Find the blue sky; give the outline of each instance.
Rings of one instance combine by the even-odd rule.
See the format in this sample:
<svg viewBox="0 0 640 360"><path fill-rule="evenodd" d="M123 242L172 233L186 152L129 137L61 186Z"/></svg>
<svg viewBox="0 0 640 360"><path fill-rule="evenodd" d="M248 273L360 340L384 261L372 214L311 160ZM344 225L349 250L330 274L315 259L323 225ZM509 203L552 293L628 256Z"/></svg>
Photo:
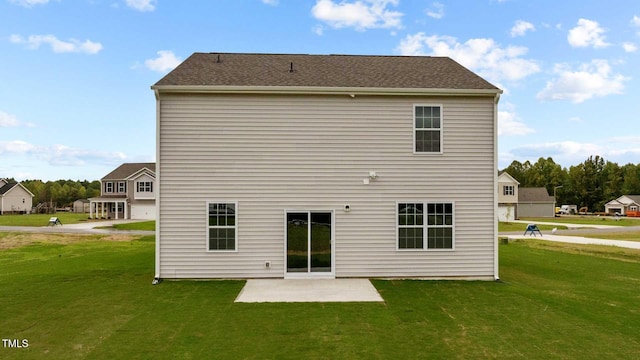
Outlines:
<svg viewBox="0 0 640 360"><path fill-rule="evenodd" d="M583 162L591 154L622 164L640 162L640 3L636 0L597 1L446 0L199 0L179 1L155 0L0 0L0 178L97 180L123 162L155 161L155 99L149 87L193 52L225 52L450 56L504 90L499 106L499 169L507 166L513 160L526 161L549 156L565 167Z"/></svg>

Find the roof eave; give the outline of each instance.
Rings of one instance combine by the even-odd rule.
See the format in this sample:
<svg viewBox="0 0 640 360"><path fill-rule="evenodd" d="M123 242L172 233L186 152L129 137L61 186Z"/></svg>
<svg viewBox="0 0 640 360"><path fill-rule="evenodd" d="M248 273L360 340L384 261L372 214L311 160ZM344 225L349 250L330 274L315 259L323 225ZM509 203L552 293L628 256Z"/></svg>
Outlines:
<svg viewBox="0 0 640 360"><path fill-rule="evenodd" d="M150 88L156 92L156 96L162 93L206 93L241 94L272 94L339 95L357 96L370 95L389 95L398 96L423 95L440 96L444 95L451 96L494 96L498 97L503 91L499 89L458 89L436 88L392 88L358 87L317 87L295 86L226 86L198 85L155 85Z"/></svg>

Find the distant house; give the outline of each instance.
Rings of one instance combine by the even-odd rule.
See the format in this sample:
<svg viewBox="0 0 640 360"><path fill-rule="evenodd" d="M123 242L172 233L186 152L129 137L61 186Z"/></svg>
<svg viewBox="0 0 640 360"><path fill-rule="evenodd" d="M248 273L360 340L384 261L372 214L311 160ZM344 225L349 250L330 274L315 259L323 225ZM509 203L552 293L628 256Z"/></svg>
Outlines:
<svg viewBox="0 0 640 360"><path fill-rule="evenodd" d="M549 195L545 187L532 187L530 188L520 188L518 195L517 218L530 217L555 217L555 201L554 197Z"/></svg>
<svg viewBox="0 0 640 360"><path fill-rule="evenodd" d="M90 209L90 201L87 199L79 199L73 202L73 212L76 213L89 213Z"/></svg>
<svg viewBox="0 0 640 360"><path fill-rule="evenodd" d="M512 221L517 218L518 197L519 191L519 182L509 174L504 172L498 176L498 221L505 222Z"/></svg>
<svg viewBox="0 0 640 360"><path fill-rule="evenodd" d="M128 219L155 219L156 211L155 198L156 190L155 181L156 183L155 163L125 163L101 179L101 196L89 199L89 213L91 218Z"/></svg>
<svg viewBox="0 0 640 360"><path fill-rule="evenodd" d="M635 212L640 211L640 195L623 195L616 199L612 200L605 204L605 213L612 215L618 213L621 215L627 215L628 212Z"/></svg>
<svg viewBox="0 0 640 360"><path fill-rule="evenodd" d="M0 179L0 215L5 214L14 214L18 213L27 214L31 212L33 199L34 195L25 187L21 184L16 182L10 182L5 179Z"/></svg>
<svg viewBox="0 0 640 360"><path fill-rule="evenodd" d="M498 279L496 208L497 104L501 90L452 60L446 57L195 53L152 87L157 101L158 206L159 210L156 243L156 278L301 278L369 277Z"/></svg>

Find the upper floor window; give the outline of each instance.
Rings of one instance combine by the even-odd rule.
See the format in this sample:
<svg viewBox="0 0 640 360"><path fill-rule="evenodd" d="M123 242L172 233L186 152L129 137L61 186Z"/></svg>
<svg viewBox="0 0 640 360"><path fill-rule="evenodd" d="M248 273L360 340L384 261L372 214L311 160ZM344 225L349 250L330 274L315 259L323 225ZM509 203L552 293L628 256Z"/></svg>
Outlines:
<svg viewBox="0 0 640 360"><path fill-rule="evenodd" d="M142 181L136 183L137 188L136 191L139 192L153 192L153 182L149 181Z"/></svg>
<svg viewBox="0 0 640 360"><path fill-rule="evenodd" d="M503 187L503 195L508 196L512 196L515 194L514 191L514 186L512 185L506 185L504 186Z"/></svg>
<svg viewBox="0 0 640 360"><path fill-rule="evenodd" d="M106 182L104 186L106 187L104 189L105 193L113 193L114 191L114 186L113 182Z"/></svg>
<svg viewBox="0 0 640 360"><path fill-rule="evenodd" d="M117 188L119 193L125 193L126 191L126 182L118 182L118 184Z"/></svg>
<svg viewBox="0 0 640 360"><path fill-rule="evenodd" d="M416 105L414 109L414 153L442 153L442 106L439 105L431 106Z"/></svg>

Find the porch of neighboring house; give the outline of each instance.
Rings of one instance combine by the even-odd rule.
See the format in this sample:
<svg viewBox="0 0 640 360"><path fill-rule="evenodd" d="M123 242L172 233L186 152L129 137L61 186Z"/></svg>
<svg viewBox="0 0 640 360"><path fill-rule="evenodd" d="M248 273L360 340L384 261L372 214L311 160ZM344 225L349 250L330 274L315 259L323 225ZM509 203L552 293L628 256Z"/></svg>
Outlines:
<svg viewBox="0 0 640 360"><path fill-rule="evenodd" d="M128 219L129 217L127 203L127 198L91 198L89 205L89 218L94 219Z"/></svg>

